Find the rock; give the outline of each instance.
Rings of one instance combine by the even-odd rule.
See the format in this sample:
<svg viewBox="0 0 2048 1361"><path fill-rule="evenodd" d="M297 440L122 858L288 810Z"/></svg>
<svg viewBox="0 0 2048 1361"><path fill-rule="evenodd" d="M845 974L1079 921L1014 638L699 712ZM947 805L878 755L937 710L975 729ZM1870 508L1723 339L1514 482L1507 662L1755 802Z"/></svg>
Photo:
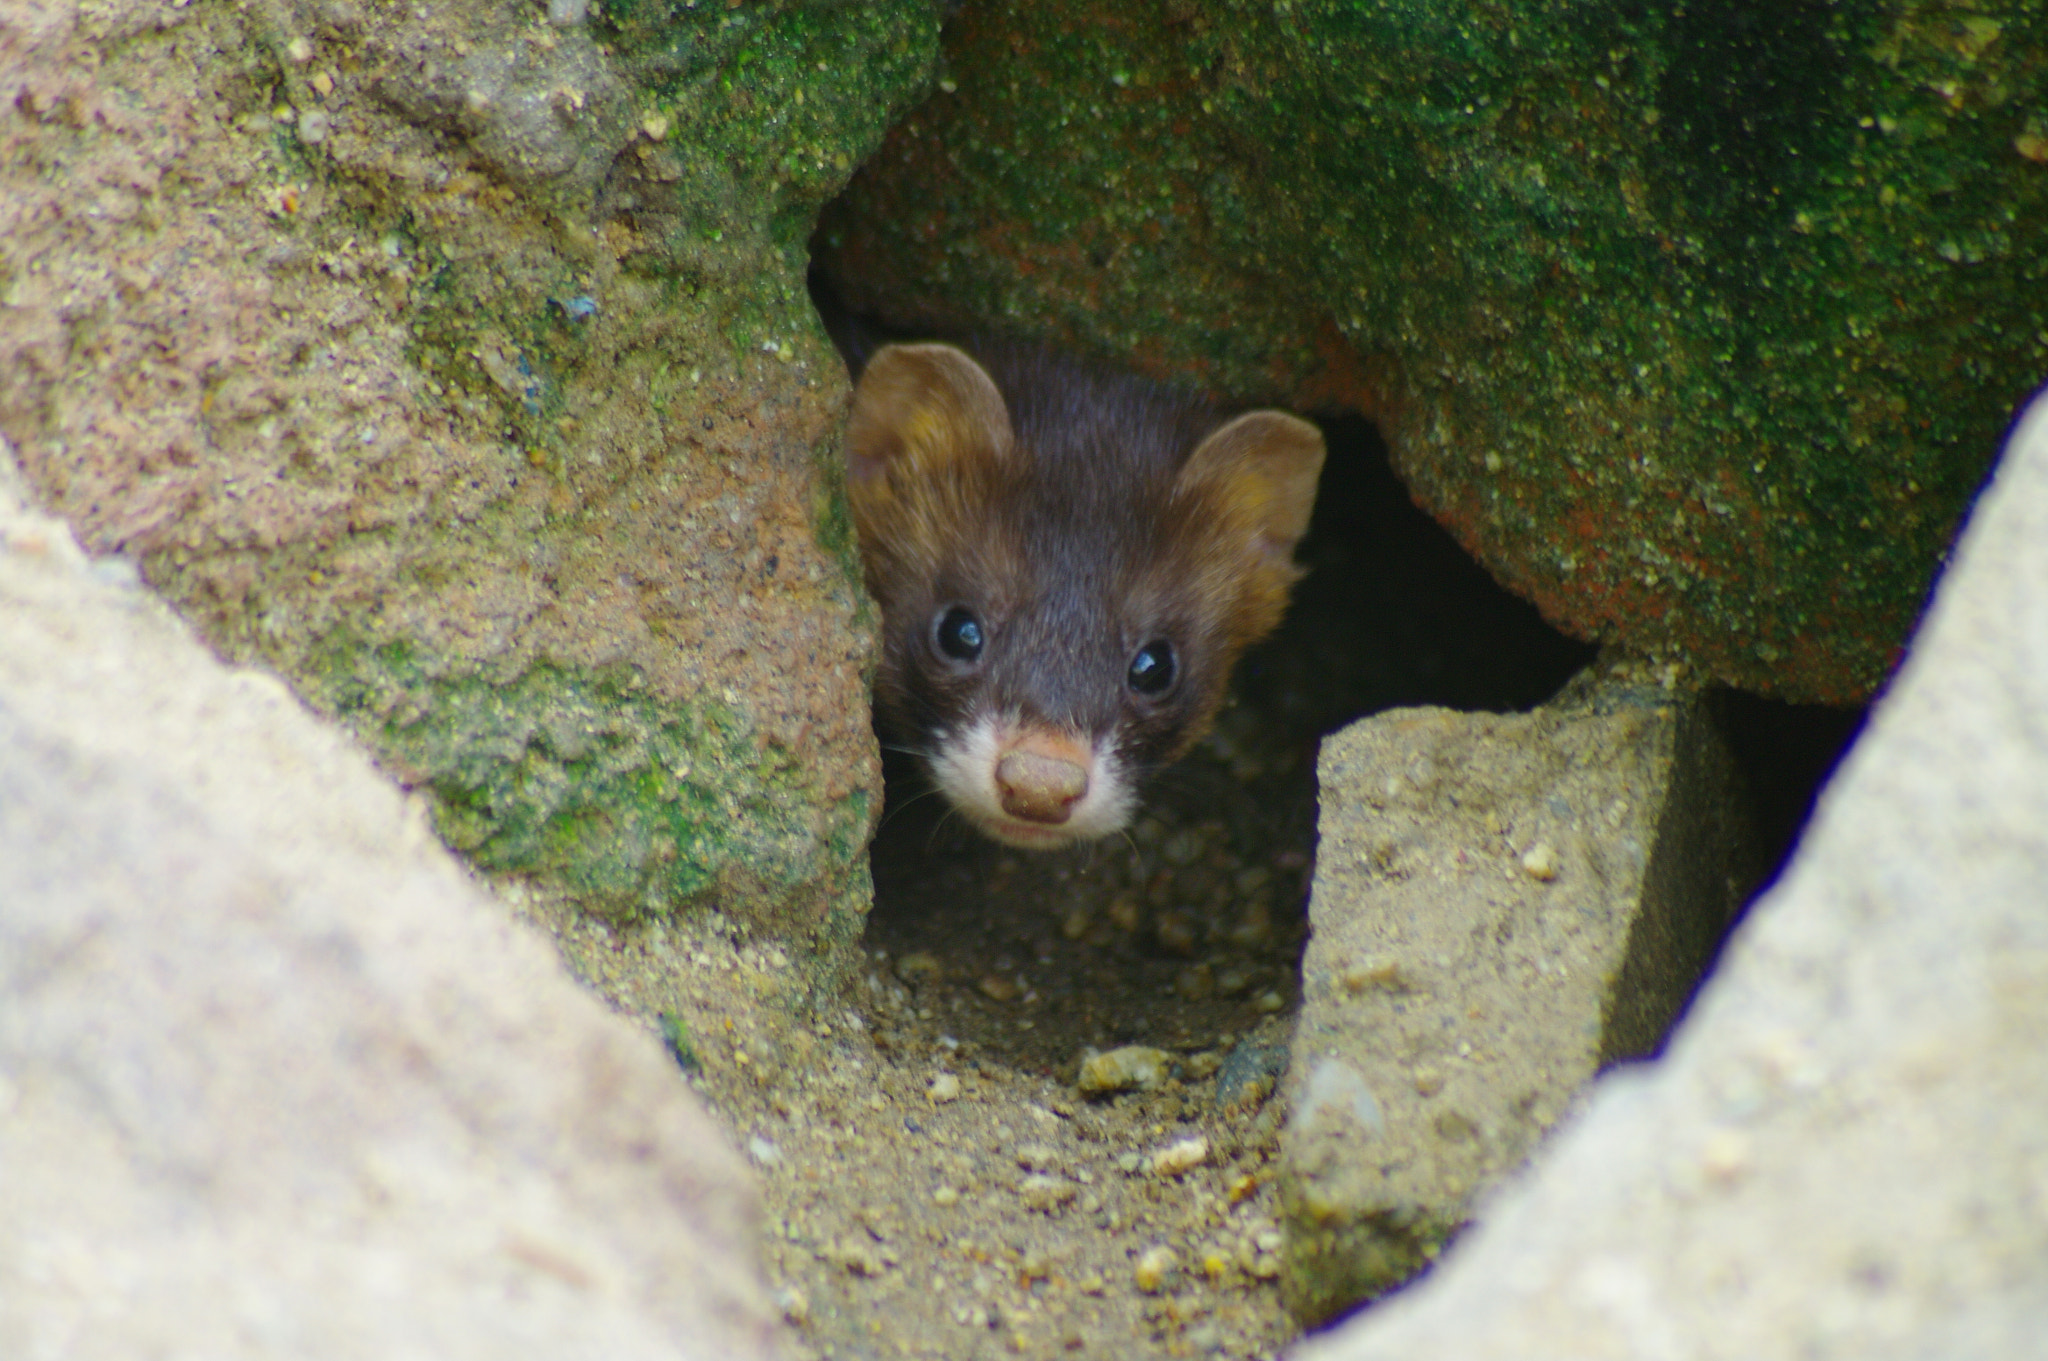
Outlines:
<svg viewBox="0 0 2048 1361"><path fill-rule="evenodd" d="M1163 1084L1171 1074L1173 1056L1165 1051L1146 1046L1128 1045L1105 1052L1088 1054L1081 1060L1076 1087L1085 1096L1098 1097L1129 1090L1153 1090Z"/></svg>
<svg viewBox="0 0 2048 1361"><path fill-rule="evenodd" d="M1611 660L1580 676L1552 703L1523 716L1401 709L1363 720L1325 741L1319 767L1323 804L1301 1017L1295 1033L1281 1183L1288 1236L1285 1288L1291 1309L1315 1323L1420 1271L1494 1183L1517 1167L1602 1065L1653 1050L1707 962L1747 883L1745 822L1733 788L1733 768L1704 699Z"/></svg>
<svg viewBox="0 0 2048 1361"><path fill-rule="evenodd" d="M1248 1038L1239 1041L1225 1058L1216 1074L1215 1104L1219 1112L1253 1109L1264 1102L1286 1070L1288 1055L1286 1046L1278 1044L1261 1044Z"/></svg>
<svg viewBox="0 0 2048 1361"><path fill-rule="evenodd" d="M1902 672L1827 791L1793 865L1744 922L1662 1061L1609 1075L1528 1176L1500 1196L1427 1281L1299 1352L1303 1361L1385 1361L1429 1355L1504 1361L1965 1357L1993 1361L2038 1357L2048 1326L2048 917L2041 910L2048 844L2048 407L2038 401L2012 439L1994 484L1982 499Z"/></svg>
<svg viewBox="0 0 2048 1361"><path fill-rule="evenodd" d="M1191 1137L1176 1141L1153 1151L1147 1160L1146 1166L1153 1175L1161 1177L1177 1177L1199 1166L1209 1159L1209 1142L1203 1137Z"/></svg>
<svg viewBox="0 0 2048 1361"><path fill-rule="evenodd" d="M1138 1289L1147 1294L1156 1294L1168 1289L1179 1279L1181 1265L1178 1255L1169 1246L1158 1244L1147 1249L1134 1261L1133 1276Z"/></svg>
<svg viewBox="0 0 2048 1361"><path fill-rule="evenodd" d="M1844 702L1870 693L1886 677L2010 414L2048 364L2048 295L2033 272L2048 242L2048 199L2038 193L2048 122L2016 93L2038 89L2048 9L2012 4L1947 20L1882 1L1629 7L1420 0L1398 4L1152 0L1138 4L971 7L947 25L944 62L954 87L905 119L820 225L821 261L854 301L910 326L1016 330L1257 403L1360 410L1375 419L1415 496L1506 584L1575 636L1684 653L1717 679L1782 696Z"/></svg>
<svg viewBox="0 0 2048 1361"><path fill-rule="evenodd" d="M525 191L560 192L565 201L588 210L596 189L631 136L631 95L588 35L577 27L537 44L523 16L507 8L490 15L494 28L465 32L452 61L436 60L430 45L415 60L391 60L372 88L412 120L465 137L493 170Z"/></svg>
<svg viewBox="0 0 2048 1361"><path fill-rule="evenodd" d="M488 0L382 10L317 0L252 5L61 5L0 47L0 271L8 280L0 339L0 427L17 445L34 497L69 521L91 554L128 556L225 657L281 673L315 708L346 723L434 812L437 831L485 870L554 880L586 907L628 920L707 906L791 942L812 993L840 978L868 900L864 842L881 800L863 673L871 645L850 530L835 493L845 376L804 292L804 226L925 78L938 22L924 5L774 13L709 6L642 25L552 26L535 4ZM668 122L658 144L637 134L639 100Z"/></svg>
<svg viewBox="0 0 2048 1361"><path fill-rule="evenodd" d="M1021 1179L1017 1189L1021 1201L1033 1210L1050 1213L1071 1203L1078 1197L1080 1188L1075 1182L1063 1176L1041 1173L1033 1173Z"/></svg>
<svg viewBox="0 0 2048 1361"><path fill-rule="evenodd" d="M548 946L488 899L434 839L421 810L268 674L223 667L149 594L95 571L61 523L22 511L10 453L0 441L0 913L0 1354L15 1356L771 1357L779 1348L757 1257L755 1193L664 1052L571 983Z"/></svg>

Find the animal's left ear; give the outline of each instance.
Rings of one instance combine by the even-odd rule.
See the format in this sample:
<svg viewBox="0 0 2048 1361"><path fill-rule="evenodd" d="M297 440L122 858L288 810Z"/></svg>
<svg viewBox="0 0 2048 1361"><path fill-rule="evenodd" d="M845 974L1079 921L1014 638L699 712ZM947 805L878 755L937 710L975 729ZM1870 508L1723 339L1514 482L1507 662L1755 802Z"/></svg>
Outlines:
<svg viewBox="0 0 2048 1361"><path fill-rule="evenodd" d="M1294 549L1308 529L1326 449L1322 435L1315 424L1276 410L1259 410L1238 416L1208 436L1195 450L1180 474L1177 486L1187 491L1202 488L1222 499L1233 522L1249 524L1255 531L1255 548L1275 566L1291 572Z"/></svg>

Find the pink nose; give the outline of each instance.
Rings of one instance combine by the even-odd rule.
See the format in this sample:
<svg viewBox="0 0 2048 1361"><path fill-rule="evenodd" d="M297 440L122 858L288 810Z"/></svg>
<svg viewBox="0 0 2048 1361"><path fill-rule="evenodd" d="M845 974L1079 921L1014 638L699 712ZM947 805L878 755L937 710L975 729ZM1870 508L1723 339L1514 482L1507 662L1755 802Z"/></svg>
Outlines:
<svg viewBox="0 0 2048 1361"><path fill-rule="evenodd" d="M1013 817L1037 823L1057 825L1068 820L1074 804L1087 794L1089 782L1088 770L1074 761L1020 747L1005 754L996 765L995 778L1002 809Z"/></svg>

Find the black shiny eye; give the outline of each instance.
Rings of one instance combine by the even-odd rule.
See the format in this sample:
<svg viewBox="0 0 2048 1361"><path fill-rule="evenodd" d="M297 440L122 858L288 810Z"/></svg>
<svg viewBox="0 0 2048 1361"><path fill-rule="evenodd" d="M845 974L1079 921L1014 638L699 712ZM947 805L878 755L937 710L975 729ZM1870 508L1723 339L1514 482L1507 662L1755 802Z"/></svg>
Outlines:
<svg viewBox="0 0 2048 1361"><path fill-rule="evenodd" d="M963 606L953 606L942 613L935 626L934 639L941 653L958 662L971 663L979 659L985 645L984 627L973 611Z"/></svg>
<svg viewBox="0 0 2048 1361"><path fill-rule="evenodd" d="M1134 692L1147 697L1156 697L1165 693L1174 683L1178 671L1172 645L1162 639L1147 644L1136 653L1129 667L1127 683Z"/></svg>

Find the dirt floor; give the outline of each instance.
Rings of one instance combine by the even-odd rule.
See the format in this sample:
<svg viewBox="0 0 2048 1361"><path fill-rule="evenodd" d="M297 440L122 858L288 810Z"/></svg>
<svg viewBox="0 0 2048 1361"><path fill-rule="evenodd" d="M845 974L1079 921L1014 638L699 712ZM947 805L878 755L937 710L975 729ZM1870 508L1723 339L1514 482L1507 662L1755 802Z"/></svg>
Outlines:
<svg viewBox="0 0 2048 1361"><path fill-rule="evenodd" d="M768 1207L765 1258L804 1357L1273 1357L1297 1334L1279 1299L1275 1167L1280 1111L1268 1098L1283 1067L1298 985L1315 830L1313 763L1318 736L1357 715L1408 702L1519 709L1543 700L1588 656L1498 589L1401 495L1368 426L1332 425L1332 456L1295 612L1274 642L1248 659L1215 735L1159 783L1129 837L1046 857L989 844L952 820L909 771L893 772L889 810L872 854L877 901L865 935L867 965L848 996L812 1010L801 999L799 963L713 919L634 928L608 928L557 903L514 893L519 907L555 931L576 971L670 1041L694 1084L757 1167Z"/></svg>

